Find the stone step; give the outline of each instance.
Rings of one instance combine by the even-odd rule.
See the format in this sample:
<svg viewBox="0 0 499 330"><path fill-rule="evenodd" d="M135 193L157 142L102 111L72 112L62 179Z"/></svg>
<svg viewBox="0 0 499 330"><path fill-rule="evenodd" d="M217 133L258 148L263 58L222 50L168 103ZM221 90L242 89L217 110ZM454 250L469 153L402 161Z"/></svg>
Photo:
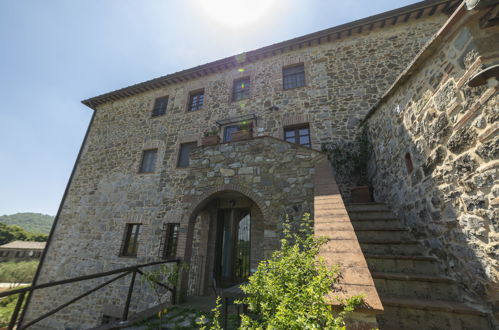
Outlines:
<svg viewBox="0 0 499 330"><path fill-rule="evenodd" d="M395 216L391 211L350 211L348 212L350 219L355 220L366 220L385 219L395 219L399 220Z"/></svg>
<svg viewBox="0 0 499 330"><path fill-rule="evenodd" d="M412 330L418 330L422 329L437 330L447 329L466 330L476 329L493 330L485 314L476 308L464 304L451 301L416 299L390 298L384 298L382 301L384 308L384 313L377 316L378 324L380 330L393 330L397 329Z"/></svg>
<svg viewBox="0 0 499 330"><path fill-rule="evenodd" d="M430 275L437 275L440 271L438 266L437 259L432 257L420 256L385 255L365 255L366 260L369 268L372 272L384 272L407 273L422 273Z"/></svg>
<svg viewBox="0 0 499 330"><path fill-rule="evenodd" d="M350 220L355 230L372 229L403 229L403 228L399 220L395 218L390 219L373 219L365 220L367 219L361 220Z"/></svg>
<svg viewBox="0 0 499 330"><path fill-rule="evenodd" d="M383 229L357 229L356 234L359 241L377 241L398 240L410 240L409 232L405 229L393 228L387 228Z"/></svg>
<svg viewBox="0 0 499 330"><path fill-rule="evenodd" d="M389 211L389 210L388 206L384 203L378 203L372 202L374 203L353 203L346 206L348 211L350 212L361 211Z"/></svg>
<svg viewBox="0 0 499 330"><path fill-rule="evenodd" d="M424 255L422 252L422 247L419 242L415 241L410 241L392 240L380 241L364 240L359 242L362 250L364 254L373 255L392 255L415 256L420 256Z"/></svg>
<svg viewBox="0 0 499 330"><path fill-rule="evenodd" d="M377 291L381 297L387 297L391 298L395 297L404 298L427 299L440 299L454 301L460 301L462 297L454 280L444 277L421 274L389 273L382 272L371 272Z"/></svg>

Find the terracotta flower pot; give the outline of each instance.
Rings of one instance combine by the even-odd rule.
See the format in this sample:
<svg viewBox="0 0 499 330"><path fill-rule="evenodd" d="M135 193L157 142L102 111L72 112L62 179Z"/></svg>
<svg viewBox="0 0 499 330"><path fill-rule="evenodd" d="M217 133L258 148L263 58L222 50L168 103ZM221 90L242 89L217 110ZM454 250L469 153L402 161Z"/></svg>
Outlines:
<svg viewBox="0 0 499 330"><path fill-rule="evenodd" d="M366 203L373 202L373 199L370 191L370 187L368 186L359 186L357 187L352 187L351 190L351 195L352 203Z"/></svg>
<svg viewBox="0 0 499 330"><path fill-rule="evenodd" d="M232 141L238 141L247 140L252 138L252 131L248 130L239 130L239 131L232 133Z"/></svg>
<svg viewBox="0 0 499 330"><path fill-rule="evenodd" d="M214 135L212 136L207 136L202 138L202 145L204 146L215 145L220 143L220 138L218 135Z"/></svg>

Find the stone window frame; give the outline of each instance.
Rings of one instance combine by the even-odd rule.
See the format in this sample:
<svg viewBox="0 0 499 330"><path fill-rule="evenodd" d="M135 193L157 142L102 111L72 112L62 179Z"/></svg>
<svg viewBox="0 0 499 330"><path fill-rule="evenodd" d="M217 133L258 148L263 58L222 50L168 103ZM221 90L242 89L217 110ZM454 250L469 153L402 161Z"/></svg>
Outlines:
<svg viewBox="0 0 499 330"><path fill-rule="evenodd" d="M249 102L253 98L254 94L255 88L257 81L254 74L252 70L246 68L241 71L235 71L231 73L224 78L223 78L227 87L229 92L226 100L229 106L233 106L237 104L244 101ZM233 92L234 82L247 77L250 81L250 88L248 97L244 99L237 101L233 100Z"/></svg>
<svg viewBox="0 0 499 330"><path fill-rule="evenodd" d="M136 174L141 175L148 175L157 174L161 172L163 168L162 169L163 164L162 160L164 159L165 151L165 142L160 140L149 140L143 144L141 149L141 153L134 162L133 167L137 169ZM142 162L143 152L148 150L152 150L157 148L157 153L154 172L140 172Z"/></svg>
<svg viewBox="0 0 499 330"><path fill-rule="evenodd" d="M175 170L187 170L190 168L188 167L179 167L177 166L179 158L181 144L193 142L196 142L198 147L202 144L201 143L202 134L200 133L196 134L191 134L178 136L178 137L177 141L175 145L174 152L170 155L171 168Z"/></svg>
<svg viewBox="0 0 499 330"><path fill-rule="evenodd" d="M169 99L169 95L165 95L165 96L156 97L153 103L152 111L151 112L151 116L152 118L156 118L162 116L164 116L167 112L170 101ZM163 100L166 99L166 105L163 113L156 113L157 105L158 101Z"/></svg>
<svg viewBox="0 0 499 330"><path fill-rule="evenodd" d="M183 142L179 143L177 154L176 168L179 169L186 169L190 167L190 164L186 166L180 166L180 162L181 160L180 155L181 157L182 146L188 144L195 144L195 146L194 148L199 146L199 144L197 140L193 141L191 141Z"/></svg>
<svg viewBox="0 0 499 330"><path fill-rule="evenodd" d="M168 259L175 258L177 255L179 245L180 229L180 222L164 222L163 225L161 240L159 250L159 257L162 259Z"/></svg>
<svg viewBox="0 0 499 330"><path fill-rule="evenodd" d="M310 149L317 150L314 146L319 144L316 134L315 128L313 122L308 114L289 114L282 118L281 125L278 131L278 135L275 137L283 140L285 128L293 126L308 125L309 129L310 142L311 146Z"/></svg>
<svg viewBox="0 0 499 330"><path fill-rule="evenodd" d="M136 222L132 222L130 223L125 223L125 227L123 233L123 235L119 252L119 257L128 258L135 258L138 256L138 252L139 244L138 239L142 230L141 226L144 224ZM134 226L138 226L137 233L136 231L135 238L135 245L134 254L126 254L125 251L128 246L130 242L130 238L128 234L132 235L133 233L132 231Z"/></svg>
<svg viewBox="0 0 499 330"><path fill-rule="evenodd" d="M186 112L189 113L195 113L195 112L203 110L206 106L206 89L204 88L198 88L196 89L191 90L187 93ZM195 95L203 93L203 103L200 108L193 110L191 109L191 105L192 97Z"/></svg>
<svg viewBox="0 0 499 330"><path fill-rule="evenodd" d="M296 91L310 87L310 84L312 80L310 75L311 69L310 60L310 56L304 54L300 54L296 56L291 56L284 58L280 64L280 69L275 71L273 75L274 87L275 91L291 92ZM283 69L289 67L295 66L303 64L304 68L305 80L305 84L306 85L290 89L284 89L283 78ZM278 64L276 64L276 67L279 67Z"/></svg>
<svg viewBox="0 0 499 330"><path fill-rule="evenodd" d="M288 65L283 66L281 70L282 74L282 90L291 90L307 87L307 78L305 64L306 63L300 62L299 63ZM286 88L285 87L284 81L285 73L284 71L287 69L295 68L296 67L303 67L303 77L304 83L303 85L294 87Z"/></svg>
<svg viewBox="0 0 499 330"><path fill-rule="evenodd" d="M139 174L148 174L155 173L157 172L158 152L158 148L149 148L147 149L143 149L142 152L141 160L140 161L138 171ZM145 171L143 170L145 158L145 155L150 152L154 152L153 151L156 153L155 157L152 171Z"/></svg>
<svg viewBox="0 0 499 330"><path fill-rule="evenodd" d="M253 82L250 75L246 75L244 76L235 78L232 83L232 90L230 98L231 102L238 102L250 99L252 95L252 86ZM239 99L235 99L234 97L237 93L236 91L235 93L236 82L242 81L243 80L247 80L249 84L249 86L248 91L244 94L246 94L246 97Z"/></svg>
<svg viewBox="0 0 499 330"><path fill-rule="evenodd" d="M312 148L312 141L311 136L310 123L306 122L308 123L297 124L293 125L283 126L283 134L282 136L284 140L285 141L309 148ZM308 137L309 141L308 145L302 144L299 141L299 137L301 137L302 136L298 134L298 136L296 134L297 131L305 128L308 130ZM295 138L298 137L298 141L299 142L295 142L287 141L286 138L286 133L287 131L291 131L295 132Z"/></svg>

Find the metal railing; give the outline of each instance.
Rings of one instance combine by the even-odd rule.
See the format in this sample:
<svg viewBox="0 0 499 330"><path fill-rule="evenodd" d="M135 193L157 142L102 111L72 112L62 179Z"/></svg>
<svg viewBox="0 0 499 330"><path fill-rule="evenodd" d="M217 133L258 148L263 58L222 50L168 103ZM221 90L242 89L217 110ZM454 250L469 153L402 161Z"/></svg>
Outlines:
<svg viewBox="0 0 499 330"><path fill-rule="evenodd" d="M136 265L99 273L88 275L47 283L22 288L0 293L0 298L9 296L19 294L13 314L12 313L8 329L10 330L15 328L17 321L25 299L26 293L32 294L36 290L46 288L103 277L118 274L119 275L91 289L63 304L40 316L26 324L22 324L22 318L16 329L20 330L25 329L54 314L64 308L117 280L126 276L132 274L124 309L122 314L121 321L127 321L128 317L129 309L133 291L136 274L144 275L140 268L162 264L173 263L177 264L181 262L179 259L168 260ZM163 287L172 293L172 304L175 304L176 290L176 286L170 287L167 285L156 281L152 281L157 285Z"/></svg>

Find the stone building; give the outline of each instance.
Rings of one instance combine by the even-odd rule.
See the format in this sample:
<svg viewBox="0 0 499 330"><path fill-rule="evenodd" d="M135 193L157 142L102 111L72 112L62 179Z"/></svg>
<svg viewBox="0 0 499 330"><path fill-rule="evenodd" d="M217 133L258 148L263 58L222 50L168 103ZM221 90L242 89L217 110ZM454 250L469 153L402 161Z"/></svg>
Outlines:
<svg viewBox="0 0 499 330"><path fill-rule="evenodd" d="M39 259L45 247L46 243L44 242L20 241L14 241L0 246L0 261L19 261Z"/></svg>
<svg viewBox="0 0 499 330"><path fill-rule="evenodd" d="M35 283L39 284L173 257L182 259L190 268L181 275L180 290L183 297L209 295L213 277L221 287L243 282L262 260L278 247L284 217L297 221L306 212L312 213L317 234L331 239L322 252L328 263L341 265L340 295L365 294L365 308L354 314L350 327L362 329L379 327L442 329L492 328L498 308L497 221L497 82L475 88L469 79L481 70L495 65L499 57L496 1L479 1L471 11L458 1L426 1L161 77L83 101L94 113L54 225ZM45 329L86 328L98 325L107 310L122 308L130 279L124 278L45 319L38 326ZM377 204L351 204L349 187L355 183L351 177L340 176L333 147L355 145L362 130L366 132L370 147L369 174ZM24 321L30 320L90 288L88 282L40 290L30 298ZM155 305L151 294L143 283L137 283L131 305L132 311L141 311ZM90 281L95 287L105 279ZM400 221L400 227L391 227L395 220Z"/></svg>

